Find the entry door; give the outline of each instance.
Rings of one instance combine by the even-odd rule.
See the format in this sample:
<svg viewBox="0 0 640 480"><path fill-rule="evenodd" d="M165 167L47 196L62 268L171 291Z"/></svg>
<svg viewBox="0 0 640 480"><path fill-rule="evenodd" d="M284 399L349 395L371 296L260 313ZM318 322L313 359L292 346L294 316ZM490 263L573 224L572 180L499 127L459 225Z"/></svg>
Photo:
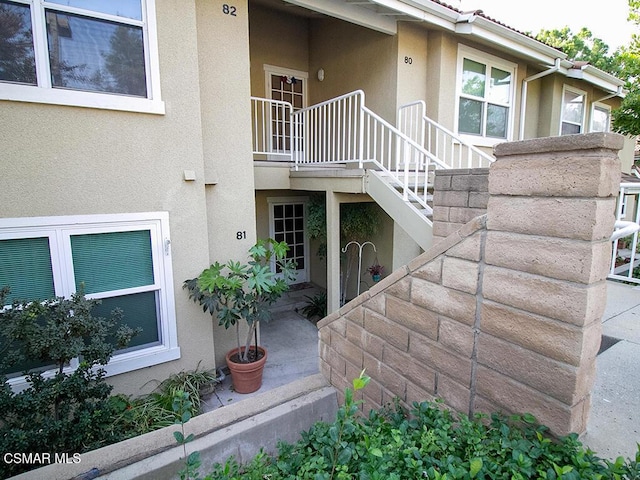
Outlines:
<svg viewBox="0 0 640 480"><path fill-rule="evenodd" d="M266 87L267 94L272 100L285 101L290 103L295 111L305 107L306 103L308 74L305 72L278 67L265 65ZM290 140L291 130L291 125L290 118L284 115L274 106L271 115L271 125L273 148L279 152L287 152L291 150Z"/></svg>
<svg viewBox="0 0 640 480"><path fill-rule="evenodd" d="M309 281L308 266L308 245L305 232L306 216L305 210L306 197L291 197L287 198L268 198L270 214L270 235L277 241L286 241L290 249L287 253L287 259L293 260L297 263L295 279L291 283L295 284Z"/></svg>

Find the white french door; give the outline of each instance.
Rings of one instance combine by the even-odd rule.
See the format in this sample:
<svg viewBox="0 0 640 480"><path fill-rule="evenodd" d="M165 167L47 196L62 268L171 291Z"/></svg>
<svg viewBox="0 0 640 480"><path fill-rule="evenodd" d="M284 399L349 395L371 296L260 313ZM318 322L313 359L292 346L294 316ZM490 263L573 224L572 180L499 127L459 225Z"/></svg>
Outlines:
<svg viewBox="0 0 640 480"><path fill-rule="evenodd" d="M270 65L264 65L267 97L273 100L289 102L292 106L294 111L303 108L307 105L307 87L308 73L304 72ZM289 117L281 115L276 109L279 107L274 106L271 115L271 136L274 150L284 153L291 150L290 140L291 130L291 122Z"/></svg>
<svg viewBox="0 0 640 480"><path fill-rule="evenodd" d="M308 255L308 241L305 233L306 215L306 197L280 197L276 198L268 198L270 221L270 236L277 241L285 241L288 245L290 249L287 254L287 258L296 262L296 271L295 278L291 283L295 284L309 281L309 277L308 266L309 262Z"/></svg>

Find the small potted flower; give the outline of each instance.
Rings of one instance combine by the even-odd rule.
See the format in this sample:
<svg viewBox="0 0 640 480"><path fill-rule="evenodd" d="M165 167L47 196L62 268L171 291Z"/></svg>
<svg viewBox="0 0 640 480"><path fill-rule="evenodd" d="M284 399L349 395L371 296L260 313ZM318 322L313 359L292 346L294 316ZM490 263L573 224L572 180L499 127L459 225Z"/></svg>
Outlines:
<svg viewBox="0 0 640 480"><path fill-rule="evenodd" d="M375 263L369 267L367 271L371 274L373 282L377 282L380 281L382 273L383 273L384 267L378 264L379 263Z"/></svg>

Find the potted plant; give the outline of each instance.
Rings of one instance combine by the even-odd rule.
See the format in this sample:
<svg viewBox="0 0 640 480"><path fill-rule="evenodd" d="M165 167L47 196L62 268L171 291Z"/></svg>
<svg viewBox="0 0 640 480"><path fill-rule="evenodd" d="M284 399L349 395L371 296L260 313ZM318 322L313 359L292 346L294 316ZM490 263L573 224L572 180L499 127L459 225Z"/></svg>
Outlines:
<svg viewBox="0 0 640 480"><path fill-rule="evenodd" d="M226 354L227 364L231 372L233 387L239 393L250 393L260 388L262 381L262 371L267 358L267 350L257 344L257 327L260 321L268 322L272 317L269 308L288 288L288 282L292 279L296 264L285 256L290 247L284 242L278 242L272 239L258 241L248 252L249 260L245 263L230 260L225 265L216 262L206 269L196 278L185 281L183 287L189 290L189 297L218 319L219 325L228 328L236 326L237 347ZM247 324L247 334L243 345L240 338L240 325L243 321ZM275 264L275 271L271 270Z"/></svg>
<svg viewBox="0 0 640 480"><path fill-rule="evenodd" d="M382 273L383 273L384 267L378 264L379 263L374 263L374 264L367 268L368 272L371 274L373 282L377 282L380 281Z"/></svg>

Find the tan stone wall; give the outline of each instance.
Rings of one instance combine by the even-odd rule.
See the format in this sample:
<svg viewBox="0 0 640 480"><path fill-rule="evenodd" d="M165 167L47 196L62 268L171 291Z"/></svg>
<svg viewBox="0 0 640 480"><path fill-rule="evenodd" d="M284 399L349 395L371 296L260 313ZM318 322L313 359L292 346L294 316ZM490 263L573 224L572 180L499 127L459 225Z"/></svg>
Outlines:
<svg viewBox="0 0 640 480"><path fill-rule="evenodd" d="M434 184L433 223L433 233L434 241L444 238L459 229L470 220L485 213L489 196L488 189L488 181L489 169L482 169L464 169L436 170Z"/></svg>
<svg viewBox="0 0 640 480"><path fill-rule="evenodd" d="M606 279L620 165L616 154L624 139L613 134L592 134L580 136L559 137L504 144L496 149L497 162L490 168L487 213L468 222L412 262L398 270L319 324L321 371L341 392L364 368L373 381L360 393L367 408L376 408L398 397L403 405L439 397L448 406L467 415L477 411L531 412L555 434L584 433L590 404L590 394L595 372L595 359L600 341L600 320L606 300ZM457 174L471 189L473 176Z"/></svg>

